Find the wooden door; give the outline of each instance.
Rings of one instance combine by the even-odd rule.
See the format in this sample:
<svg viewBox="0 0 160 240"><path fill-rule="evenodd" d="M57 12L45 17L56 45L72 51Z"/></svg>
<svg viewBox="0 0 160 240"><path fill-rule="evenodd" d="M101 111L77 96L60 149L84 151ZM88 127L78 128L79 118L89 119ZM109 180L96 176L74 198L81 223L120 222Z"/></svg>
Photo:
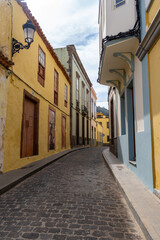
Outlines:
<svg viewBox="0 0 160 240"><path fill-rule="evenodd" d="M33 156L34 154L34 128L35 124L34 120L35 112L35 106L34 102L29 99L30 98L25 98L24 101L23 124L22 142L22 157L26 157Z"/></svg>
<svg viewBox="0 0 160 240"><path fill-rule="evenodd" d="M66 117L64 116L62 116L62 148L66 148Z"/></svg>

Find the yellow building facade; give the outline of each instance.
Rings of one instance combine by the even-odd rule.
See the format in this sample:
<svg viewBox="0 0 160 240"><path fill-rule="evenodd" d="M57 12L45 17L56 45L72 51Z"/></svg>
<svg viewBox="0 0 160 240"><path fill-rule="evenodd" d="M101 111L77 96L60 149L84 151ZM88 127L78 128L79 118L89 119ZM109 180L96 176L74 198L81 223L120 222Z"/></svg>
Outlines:
<svg viewBox="0 0 160 240"><path fill-rule="evenodd" d="M160 1L152 0L148 0L145 2L146 10L146 33L137 51L138 58L142 61L146 56L148 59L148 64L149 86L150 108L151 127L152 147L153 176L153 186L155 194L160 197L160 140L160 103L159 105L160 99L160 93L159 95L160 83L159 78L160 72L159 68L160 62L160 30L159 26L160 20Z"/></svg>
<svg viewBox="0 0 160 240"><path fill-rule="evenodd" d="M103 129L102 125L98 122L96 122L96 145L98 146L102 146L103 144Z"/></svg>
<svg viewBox="0 0 160 240"><path fill-rule="evenodd" d="M109 145L109 117L104 115L102 114L104 113L97 113L97 117L96 121L99 122L99 125L100 123L103 129L103 135L102 133L103 139L103 145Z"/></svg>
<svg viewBox="0 0 160 240"><path fill-rule="evenodd" d="M58 59L52 47L46 38L36 20L32 15L25 3L18 0L12 0L9 5L7 1L2 0L0 4L0 17L1 25L7 26L0 31L2 42L0 42L0 49L7 58L15 63L12 67L7 68L8 78L8 85L5 86L7 95L6 99L7 103L6 106L5 133L3 139L3 146L4 156L1 162L1 171L5 172L15 169L53 154L70 148L70 80L62 65ZM16 53L12 57L12 51L11 46L13 38L24 44L24 34L22 25L30 19L36 28L34 40L29 49L24 49ZM0 102L3 100L0 95ZM0 105L0 114L2 109Z"/></svg>
<svg viewBox="0 0 160 240"><path fill-rule="evenodd" d="M159 195L160 196L160 133L160 95L159 91L160 87L160 80L159 82L160 70L159 66L160 64L160 32L157 36L151 35L155 38L148 53L149 76L150 98L151 121L152 143L152 148L153 164L153 168L154 186L155 190ZM148 34L152 31L154 31L152 29L158 33L158 29L157 22L159 25L160 17L160 1L152 1L152 3L146 13L146 17L147 23Z"/></svg>

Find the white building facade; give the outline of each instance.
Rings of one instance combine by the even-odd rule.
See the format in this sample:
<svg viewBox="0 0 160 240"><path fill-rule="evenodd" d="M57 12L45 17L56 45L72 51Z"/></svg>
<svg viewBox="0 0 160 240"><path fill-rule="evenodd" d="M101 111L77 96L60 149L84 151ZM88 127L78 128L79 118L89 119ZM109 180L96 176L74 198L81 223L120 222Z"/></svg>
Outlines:
<svg viewBox="0 0 160 240"><path fill-rule="evenodd" d="M71 147L73 147L79 145L87 145L91 143L91 90L92 84L84 67L81 61L74 45L68 45L66 46L67 47L54 49L55 52L66 70L67 74L68 73L71 80L71 90L70 95L71 103L70 101L71 107Z"/></svg>
<svg viewBox="0 0 160 240"><path fill-rule="evenodd" d="M97 113L96 108L96 104L97 98L96 93L93 87L91 89L91 144L92 146L96 146L96 115Z"/></svg>
<svg viewBox="0 0 160 240"><path fill-rule="evenodd" d="M141 36L145 30L143 15L145 11L144 1L134 0L99 0L99 37L100 63L98 81L101 84L109 86L108 98L109 102L110 134L110 151L114 154L146 184L148 188L152 189L152 168L151 159L150 122L148 84L148 77L147 80L143 73L147 67L146 63L140 61L136 56L136 52L138 48Z"/></svg>

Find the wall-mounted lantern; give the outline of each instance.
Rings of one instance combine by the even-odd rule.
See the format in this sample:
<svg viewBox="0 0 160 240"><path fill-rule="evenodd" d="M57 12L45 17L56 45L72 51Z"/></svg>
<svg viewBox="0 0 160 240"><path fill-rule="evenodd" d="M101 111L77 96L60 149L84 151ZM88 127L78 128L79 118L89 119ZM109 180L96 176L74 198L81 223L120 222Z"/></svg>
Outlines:
<svg viewBox="0 0 160 240"><path fill-rule="evenodd" d="M12 57L17 51L19 54L20 49L29 49L31 44L34 40L34 36L36 28L32 23L31 19L30 21L29 19L23 26L24 33L26 45L24 45L16 40L14 37L12 40Z"/></svg>

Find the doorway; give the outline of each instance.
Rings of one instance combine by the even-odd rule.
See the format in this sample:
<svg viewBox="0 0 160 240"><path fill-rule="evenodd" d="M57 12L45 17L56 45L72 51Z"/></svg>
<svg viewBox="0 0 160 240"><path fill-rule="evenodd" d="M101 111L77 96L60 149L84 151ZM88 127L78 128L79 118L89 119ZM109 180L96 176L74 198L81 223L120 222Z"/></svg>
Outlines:
<svg viewBox="0 0 160 240"><path fill-rule="evenodd" d="M127 88L127 112L128 112L127 116L128 120L128 134L129 150L129 160L132 161L136 161L136 153L135 136L135 122L134 105L134 94L133 83L133 79Z"/></svg>
<svg viewBox="0 0 160 240"><path fill-rule="evenodd" d="M76 113L76 144L79 145L79 113Z"/></svg>
<svg viewBox="0 0 160 240"><path fill-rule="evenodd" d="M66 148L66 118L63 114L62 117L62 148Z"/></svg>
<svg viewBox="0 0 160 240"><path fill-rule="evenodd" d="M82 119L82 144L85 145L85 120L83 116Z"/></svg>
<svg viewBox="0 0 160 240"><path fill-rule="evenodd" d="M39 100L33 96L25 90L24 91L23 109L22 126L21 146L21 156L22 158L31 156L39 154L38 153L38 139L39 119Z"/></svg>

